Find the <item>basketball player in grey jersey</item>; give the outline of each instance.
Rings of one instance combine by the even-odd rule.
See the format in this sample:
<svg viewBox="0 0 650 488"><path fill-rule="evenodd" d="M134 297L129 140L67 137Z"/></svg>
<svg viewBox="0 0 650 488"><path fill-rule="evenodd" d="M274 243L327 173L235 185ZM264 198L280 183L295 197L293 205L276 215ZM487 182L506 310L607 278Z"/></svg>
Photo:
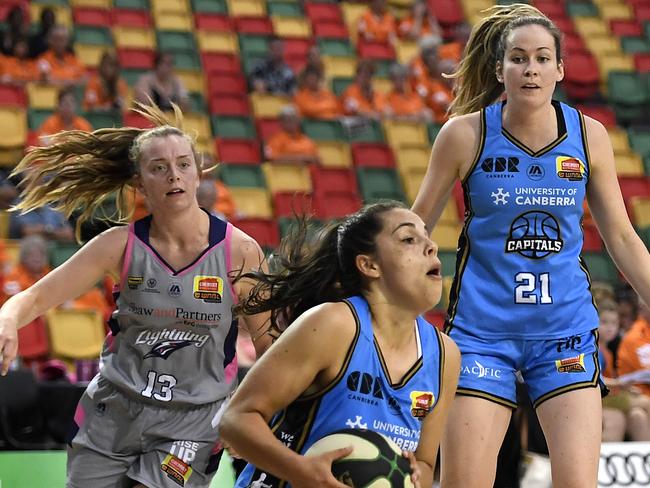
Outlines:
<svg viewBox="0 0 650 488"><path fill-rule="evenodd" d="M76 208L83 208L82 221L90 216L106 196L117 191L123 197L127 185L135 186L145 196L153 214L131 225L112 228L92 240L64 264L26 290L12 297L0 310L0 369L4 375L17 352L17 329L65 301L83 293L108 273L116 277L116 308L109 323L111 330L104 347L98 376L89 384L75 415L76 431L68 453L68 488L144 487L149 488L208 487L221 453L217 425L228 398L236 386L235 344L238 324L232 317L231 306L250 292L253 282L243 280L233 283L231 275L242 269L259 269L263 256L258 244L240 230L216 218L199 207L195 196L202 170L192 140L178 128L170 126L159 110L142 106L143 114L159 127L151 129L101 129L91 134L75 131L56 136L54 145L29 152L16 169L26 180L20 209L25 212L49 203L69 214ZM267 314L243 317L259 355L272 342L266 332ZM177 112L177 126L183 121Z"/></svg>

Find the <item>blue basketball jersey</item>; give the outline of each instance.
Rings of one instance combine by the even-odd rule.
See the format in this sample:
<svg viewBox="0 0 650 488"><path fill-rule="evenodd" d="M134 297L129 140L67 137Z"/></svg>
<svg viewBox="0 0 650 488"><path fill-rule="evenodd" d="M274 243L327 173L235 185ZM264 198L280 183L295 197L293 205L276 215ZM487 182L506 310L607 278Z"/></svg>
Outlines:
<svg viewBox="0 0 650 488"><path fill-rule="evenodd" d="M558 128L558 138L535 153L520 142L502 126L502 112L505 102L496 103L481 111L481 140L477 157L463 183L466 209L465 224L460 238L455 276L450 295L448 326L461 328L484 338L512 338L545 339L584 333L598 326L598 316L591 296L588 270L580 255L583 243L582 227L583 205L590 172L583 117L580 112L564 104L554 101Z"/></svg>
<svg viewBox="0 0 650 488"><path fill-rule="evenodd" d="M440 333L431 325L419 316L414 326L418 343L419 359L397 383L392 382L380 350L374 338L370 310L364 297L356 296L346 300L355 317L357 330L339 374L326 389L316 394L301 397L273 417L270 426L277 438L294 451L303 453L319 439L337 430L348 428L368 429L379 432L391 438L401 449L413 451L417 448L422 421L438 402L443 374L444 349ZM248 464L238 479L235 488L254 487L275 488L291 486L285 482Z"/></svg>

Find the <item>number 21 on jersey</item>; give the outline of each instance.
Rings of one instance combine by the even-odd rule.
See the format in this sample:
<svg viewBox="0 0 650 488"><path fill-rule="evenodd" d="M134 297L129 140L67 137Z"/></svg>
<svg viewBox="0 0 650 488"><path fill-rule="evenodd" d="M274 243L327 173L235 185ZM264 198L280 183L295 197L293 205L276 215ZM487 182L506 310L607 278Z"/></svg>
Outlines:
<svg viewBox="0 0 650 488"><path fill-rule="evenodd" d="M528 272L518 272L515 277L516 286L514 291L515 303L520 304L549 304L553 303L550 287L550 277L549 273L541 273L538 275Z"/></svg>

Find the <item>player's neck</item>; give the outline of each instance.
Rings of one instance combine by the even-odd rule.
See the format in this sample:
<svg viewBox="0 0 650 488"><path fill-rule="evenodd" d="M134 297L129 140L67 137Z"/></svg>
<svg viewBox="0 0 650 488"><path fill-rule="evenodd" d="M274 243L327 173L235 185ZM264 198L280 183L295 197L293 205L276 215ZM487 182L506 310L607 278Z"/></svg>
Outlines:
<svg viewBox="0 0 650 488"><path fill-rule="evenodd" d="M209 232L209 216L196 205L185 211L159 216L154 215L150 230L150 237L155 237L156 240L175 244L181 247L190 246L198 240L202 240L206 239Z"/></svg>
<svg viewBox="0 0 650 488"><path fill-rule="evenodd" d="M370 306L373 325L373 331L376 336L382 338L383 343L396 350L406 347L412 342L412 337L414 325L417 315L412 312L388 302L385 297L367 296L366 298Z"/></svg>
<svg viewBox="0 0 650 488"><path fill-rule="evenodd" d="M550 104L545 104L539 107L533 108L529 106L516 105L512 103L508 103L503 107L502 120L503 127L511 133L520 132L526 132L533 133L555 125L555 108Z"/></svg>

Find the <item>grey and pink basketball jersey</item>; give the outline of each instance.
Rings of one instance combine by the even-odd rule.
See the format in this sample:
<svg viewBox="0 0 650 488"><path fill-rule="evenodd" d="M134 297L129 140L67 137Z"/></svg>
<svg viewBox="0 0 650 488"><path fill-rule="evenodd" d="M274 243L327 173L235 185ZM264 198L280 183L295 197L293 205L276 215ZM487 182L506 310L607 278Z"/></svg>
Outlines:
<svg viewBox="0 0 650 488"><path fill-rule="evenodd" d="M236 387L237 365L235 350L238 328L230 310L237 299L228 275L231 268L230 251L233 226L210 215L209 245L192 263L176 271L159 255L149 242L149 232L151 221L150 216L130 224L120 283L116 289L116 308L109 323L112 332L106 340L101 357L100 374L118 389L145 402L163 406L200 405L215 402L228 396Z"/></svg>

